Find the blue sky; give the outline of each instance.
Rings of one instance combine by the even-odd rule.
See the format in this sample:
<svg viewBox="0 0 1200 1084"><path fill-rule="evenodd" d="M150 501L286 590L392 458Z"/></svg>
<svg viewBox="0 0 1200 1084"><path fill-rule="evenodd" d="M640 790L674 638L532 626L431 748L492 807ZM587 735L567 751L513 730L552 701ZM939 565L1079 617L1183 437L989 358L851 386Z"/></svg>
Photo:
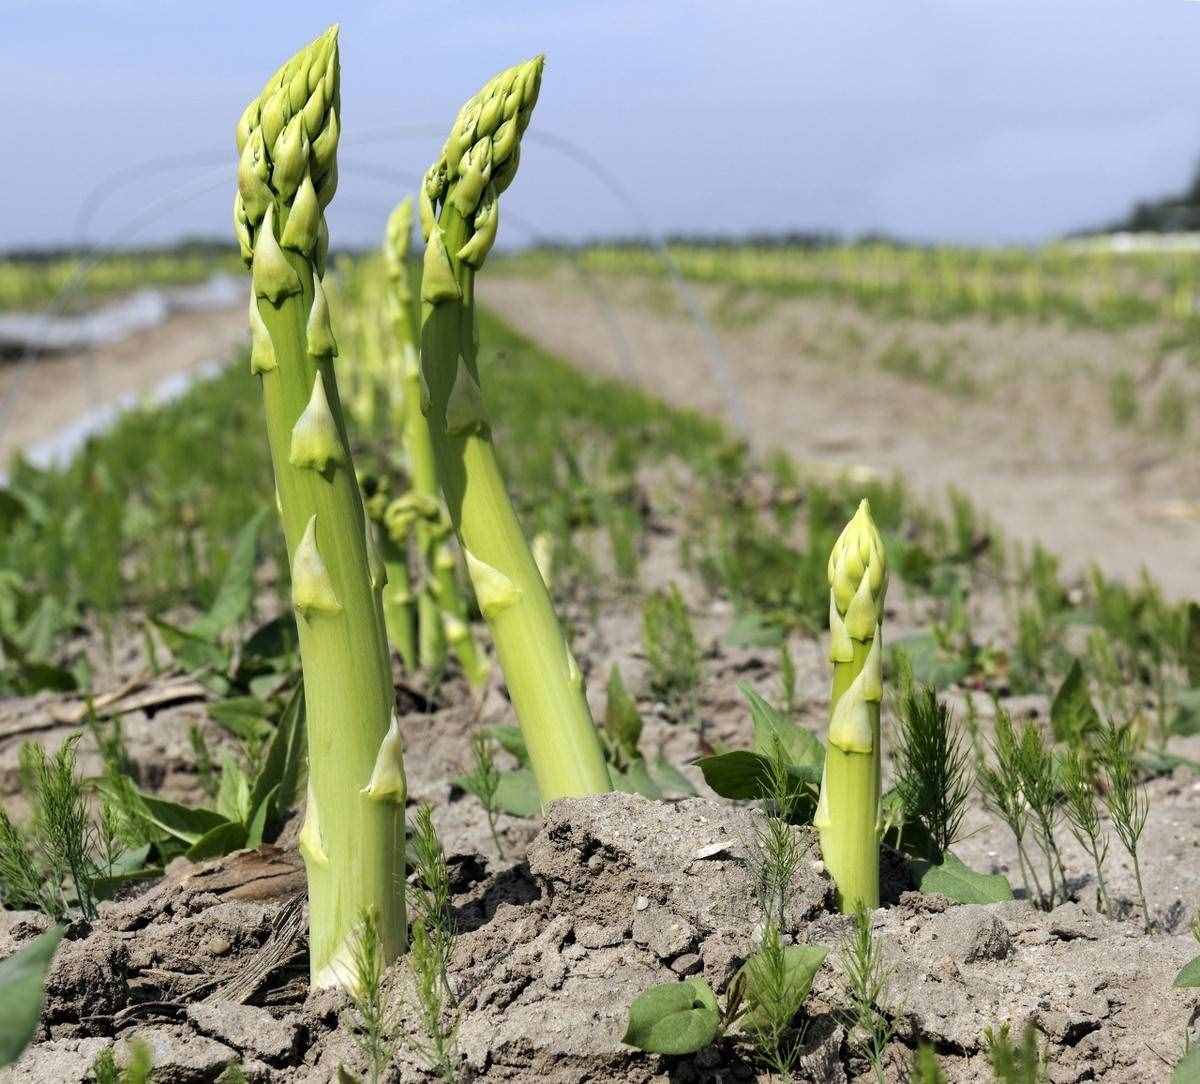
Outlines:
<svg viewBox="0 0 1200 1084"><path fill-rule="evenodd" d="M1182 188L1200 152L1200 4L1191 0L718 0L606 0L596 3L502 0L450 4L131 0L6 0L0 54L4 83L4 197L0 204L0 248L72 242L78 236L80 209L93 194L88 240L166 240L182 234L226 235L233 188L232 124L278 63L333 21L342 22L343 124L341 186L329 217L335 241L372 242L405 182L428 164L461 101L497 69L542 50L548 61L535 129L587 147L632 195L648 221L659 231L882 230L917 239L991 243L1035 240L1122 214L1133 199ZM505 197L504 241L517 244L531 233L571 238L635 232L632 213L576 163L545 145L529 144L518 181ZM146 171L131 184L103 186L122 166L187 154L188 168Z"/></svg>

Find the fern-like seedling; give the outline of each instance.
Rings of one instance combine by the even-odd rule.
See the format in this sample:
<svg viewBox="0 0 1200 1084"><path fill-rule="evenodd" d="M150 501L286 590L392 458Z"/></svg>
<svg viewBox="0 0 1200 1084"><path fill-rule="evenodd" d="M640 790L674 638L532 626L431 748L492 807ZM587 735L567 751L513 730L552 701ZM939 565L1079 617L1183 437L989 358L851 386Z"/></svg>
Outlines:
<svg viewBox="0 0 1200 1084"><path fill-rule="evenodd" d="M923 829L932 852L928 857L935 859L946 852L959 836L971 789L971 752L953 721L949 706L939 699L932 685L920 685L907 688L900 697L898 743L896 758L896 790L903 808L906 825L916 823Z"/></svg>
<svg viewBox="0 0 1200 1084"><path fill-rule="evenodd" d="M1138 849L1149 811L1149 800L1146 790L1138 782L1134 757L1134 738L1131 728L1110 722L1100 732L1100 760L1106 784L1103 800L1118 837L1132 862L1143 915L1144 928L1149 933L1153 924L1143 884Z"/></svg>
<svg viewBox="0 0 1200 1084"><path fill-rule="evenodd" d="M764 796L763 817L755 818L750 848L752 865L760 908L768 925L783 926L796 874L808 850L790 823L799 796L789 777L789 760L781 740L776 736L763 769L762 788Z"/></svg>
<svg viewBox="0 0 1200 1084"><path fill-rule="evenodd" d="M1042 1084L1046 1079L1044 1061L1038 1047L1036 1029L1031 1023L1025 1026L1019 1046L1012 1039L1010 1026L1007 1022L996 1027L990 1026L984 1030L983 1039L996 1084Z"/></svg>
<svg viewBox="0 0 1200 1084"><path fill-rule="evenodd" d="M853 913L853 926L842 947L841 962L843 977L843 1023L869 1064L879 1084L883 1084L886 1050L895 1032L895 1024L881 1006L890 986L891 972L884 959L881 948L872 931L870 911L860 905Z"/></svg>
<svg viewBox="0 0 1200 1084"><path fill-rule="evenodd" d="M491 835L499 857L503 858L503 849L497 830L497 823L500 810L497 797L502 775L494 764L494 751L491 741L485 734L477 732L472 736L472 771L460 779L461 785L478 799L485 810Z"/></svg>
<svg viewBox="0 0 1200 1084"><path fill-rule="evenodd" d="M1061 812L1062 798L1058 788L1053 753L1044 741L1041 731L1035 723L1027 722L1021 734L1017 752L1017 766L1021 794L1029 807L1035 839L1045 859L1050 887L1048 906L1053 907L1056 901L1066 902L1067 894L1065 867L1056 841L1055 830Z"/></svg>
<svg viewBox="0 0 1200 1084"><path fill-rule="evenodd" d="M1071 749L1063 763L1062 780L1065 814L1073 835L1092 858L1097 878L1097 899L1105 914L1111 916L1113 912L1104 875L1104 862L1109 848L1109 838L1101 823L1095 785L1082 756L1077 749Z"/></svg>
<svg viewBox="0 0 1200 1084"><path fill-rule="evenodd" d="M413 823L413 833L408 845L413 865L413 881L410 886L413 920L423 927L429 950L435 958L444 985L449 993L448 966L456 931L448 868L443 848L433 825L431 807L424 803L418 807Z"/></svg>
<svg viewBox="0 0 1200 1084"><path fill-rule="evenodd" d="M991 744L992 762L981 761L977 770L977 779L987 808L1002 820L1013 834L1017 849L1018 860L1027 899L1040 901L1044 898L1039 878L1025 847L1025 840L1029 829L1030 809L1023 796L1018 742L1009 713L998 708L995 720L994 737Z"/></svg>
<svg viewBox="0 0 1200 1084"><path fill-rule="evenodd" d="M408 958L418 1019L422 1037L410 1037L409 1042L414 1051L426 1061L431 1072L446 1084L453 1084L458 1078L459 1055L457 1048L458 1012L450 1003L440 969L441 965L438 953L423 922L412 923Z"/></svg>
<svg viewBox="0 0 1200 1084"><path fill-rule="evenodd" d="M371 910L364 910L351 945L351 978L347 985L351 993L358 1016L358 1026L354 1038L367 1061L370 1084L379 1084L393 1056L393 1022L385 1006L382 985L385 963L378 918Z"/></svg>

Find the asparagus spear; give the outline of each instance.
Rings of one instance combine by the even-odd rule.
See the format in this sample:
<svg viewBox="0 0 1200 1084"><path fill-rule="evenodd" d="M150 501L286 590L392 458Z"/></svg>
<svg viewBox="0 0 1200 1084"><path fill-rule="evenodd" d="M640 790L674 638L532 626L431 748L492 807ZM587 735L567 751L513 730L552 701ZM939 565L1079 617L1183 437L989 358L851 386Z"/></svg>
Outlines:
<svg viewBox="0 0 1200 1084"><path fill-rule="evenodd" d="M879 810L881 789L880 706L882 696L881 627L887 572L882 542L865 499L834 545L829 562L831 659L834 666L831 711L823 779L814 825L818 828L823 859L837 887L840 909L847 914L861 905L871 909L879 905Z"/></svg>
<svg viewBox="0 0 1200 1084"><path fill-rule="evenodd" d="M395 958L405 944L403 809L406 788L380 596L385 574L367 534L362 500L354 472L333 367L336 348L322 284L328 235L323 212L336 190L340 105L336 25L284 64L245 110L236 128L239 159L234 228L251 275L252 368L260 373L278 500L290 561L306 697L309 758L308 802L299 844L307 866L312 985L353 985L351 960L356 930L364 912L375 916L385 959Z"/></svg>
<svg viewBox="0 0 1200 1084"><path fill-rule="evenodd" d="M582 676L557 621L549 595L514 512L497 463L478 378L474 279L496 237L500 195L514 179L519 159L519 142L536 103L544 61L540 56L499 73L462 107L440 156L426 174L418 200L425 241L421 330L422 402L429 425L437 469L452 524L458 534L478 601L492 632L498 657L524 736L543 800L609 791L611 784L583 689Z"/></svg>
<svg viewBox="0 0 1200 1084"><path fill-rule="evenodd" d="M432 511L417 519L415 535L426 579L417 604L421 666L428 670L440 669L448 642L457 655L470 684L477 688L486 683L490 668L478 650L468 623L467 608L457 581L457 564L449 545L450 525L440 495L429 425L421 408L421 377L417 346L414 300L410 284L408 262L412 224L412 198L405 198L389 216L384 245L384 260L391 289L389 306L396 343L400 351L400 425L415 495Z"/></svg>

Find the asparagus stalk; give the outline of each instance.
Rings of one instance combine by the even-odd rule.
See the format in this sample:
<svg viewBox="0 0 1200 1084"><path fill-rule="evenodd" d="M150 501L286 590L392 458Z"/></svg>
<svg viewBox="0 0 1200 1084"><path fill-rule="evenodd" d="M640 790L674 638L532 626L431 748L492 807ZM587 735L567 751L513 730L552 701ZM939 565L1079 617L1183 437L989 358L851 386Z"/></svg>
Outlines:
<svg viewBox="0 0 1200 1084"><path fill-rule="evenodd" d="M887 573L883 546L865 498L833 547L829 562L831 659L834 669L824 774L814 824L819 832L823 859L837 887L840 909L846 914L861 906L871 909L879 906L879 813L881 790L881 762L880 704L882 699L881 628Z"/></svg>
<svg viewBox="0 0 1200 1084"><path fill-rule="evenodd" d="M364 505L368 520L375 526L375 536L387 580L381 598L388 641L398 653L407 671L413 672L418 668L416 612L411 588L408 555L408 544L415 516L401 499L389 499L386 479L359 478L365 496Z"/></svg>
<svg viewBox="0 0 1200 1084"><path fill-rule="evenodd" d="M482 612L488 622L543 800L605 792L612 786L583 689L582 676L556 618L549 595L511 505L495 455L478 377L474 279L494 241L498 224L499 197L515 176L519 159L519 141L537 100L543 64L540 56L498 74L462 107L440 156L426 174L418 202L425 241L421 335L422 399L442 488Z"/></svg>
<svg viewBox="0 0 1200 1084"><path fill-rule="evenodd" d="M429 671L441 668L447 642L453 649L471 686L478 688L486 683L490 668L477 647L468 622L468 610L457 580L457 565L448 540L452 529L441 499L429 425L421 406L421 378L415 321L415 310L408 265L412 226L412 198L406 198L391 212L385 236L384 257L391 290L389 303L395 340L400 352L400 426L415 495L433 512L417 520L416 537L425 575L424 588L419 596L420 664Z"/></svg>
<svg viewBox="0 0 1200 1084"><path fill-rule="evenodd" d="M353 985L352 958L356 928L366 912L376 919L385 960L396 957L405 947L403 807L406 788L381 605L384 571L368 535L332 363L337 351L322 283L328 239L323 212L336 190L340 108L337 27L332 28L284 64L245 110L237 126L239 161L234 227L251 276L252 369L260 374L278 499L292 572L292 601L296 611L307 708L309 779L306 818L299 838L308 880L312 985Z"/></svg>

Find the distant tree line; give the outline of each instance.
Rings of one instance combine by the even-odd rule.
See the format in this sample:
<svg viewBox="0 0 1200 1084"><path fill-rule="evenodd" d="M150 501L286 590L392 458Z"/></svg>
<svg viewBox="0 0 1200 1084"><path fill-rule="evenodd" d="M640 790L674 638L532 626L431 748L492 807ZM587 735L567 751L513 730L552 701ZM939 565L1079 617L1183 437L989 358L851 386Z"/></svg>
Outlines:
<svg viewBox="0 0 1200 1084"><path fill-rule="evenodd" d="M1200 165L1198 165L1187 188L1181 193L1158 198L1138 201L1127 216L1098 231L1089 230L1085 232L1167 232L1200 231Z"/></svg>

